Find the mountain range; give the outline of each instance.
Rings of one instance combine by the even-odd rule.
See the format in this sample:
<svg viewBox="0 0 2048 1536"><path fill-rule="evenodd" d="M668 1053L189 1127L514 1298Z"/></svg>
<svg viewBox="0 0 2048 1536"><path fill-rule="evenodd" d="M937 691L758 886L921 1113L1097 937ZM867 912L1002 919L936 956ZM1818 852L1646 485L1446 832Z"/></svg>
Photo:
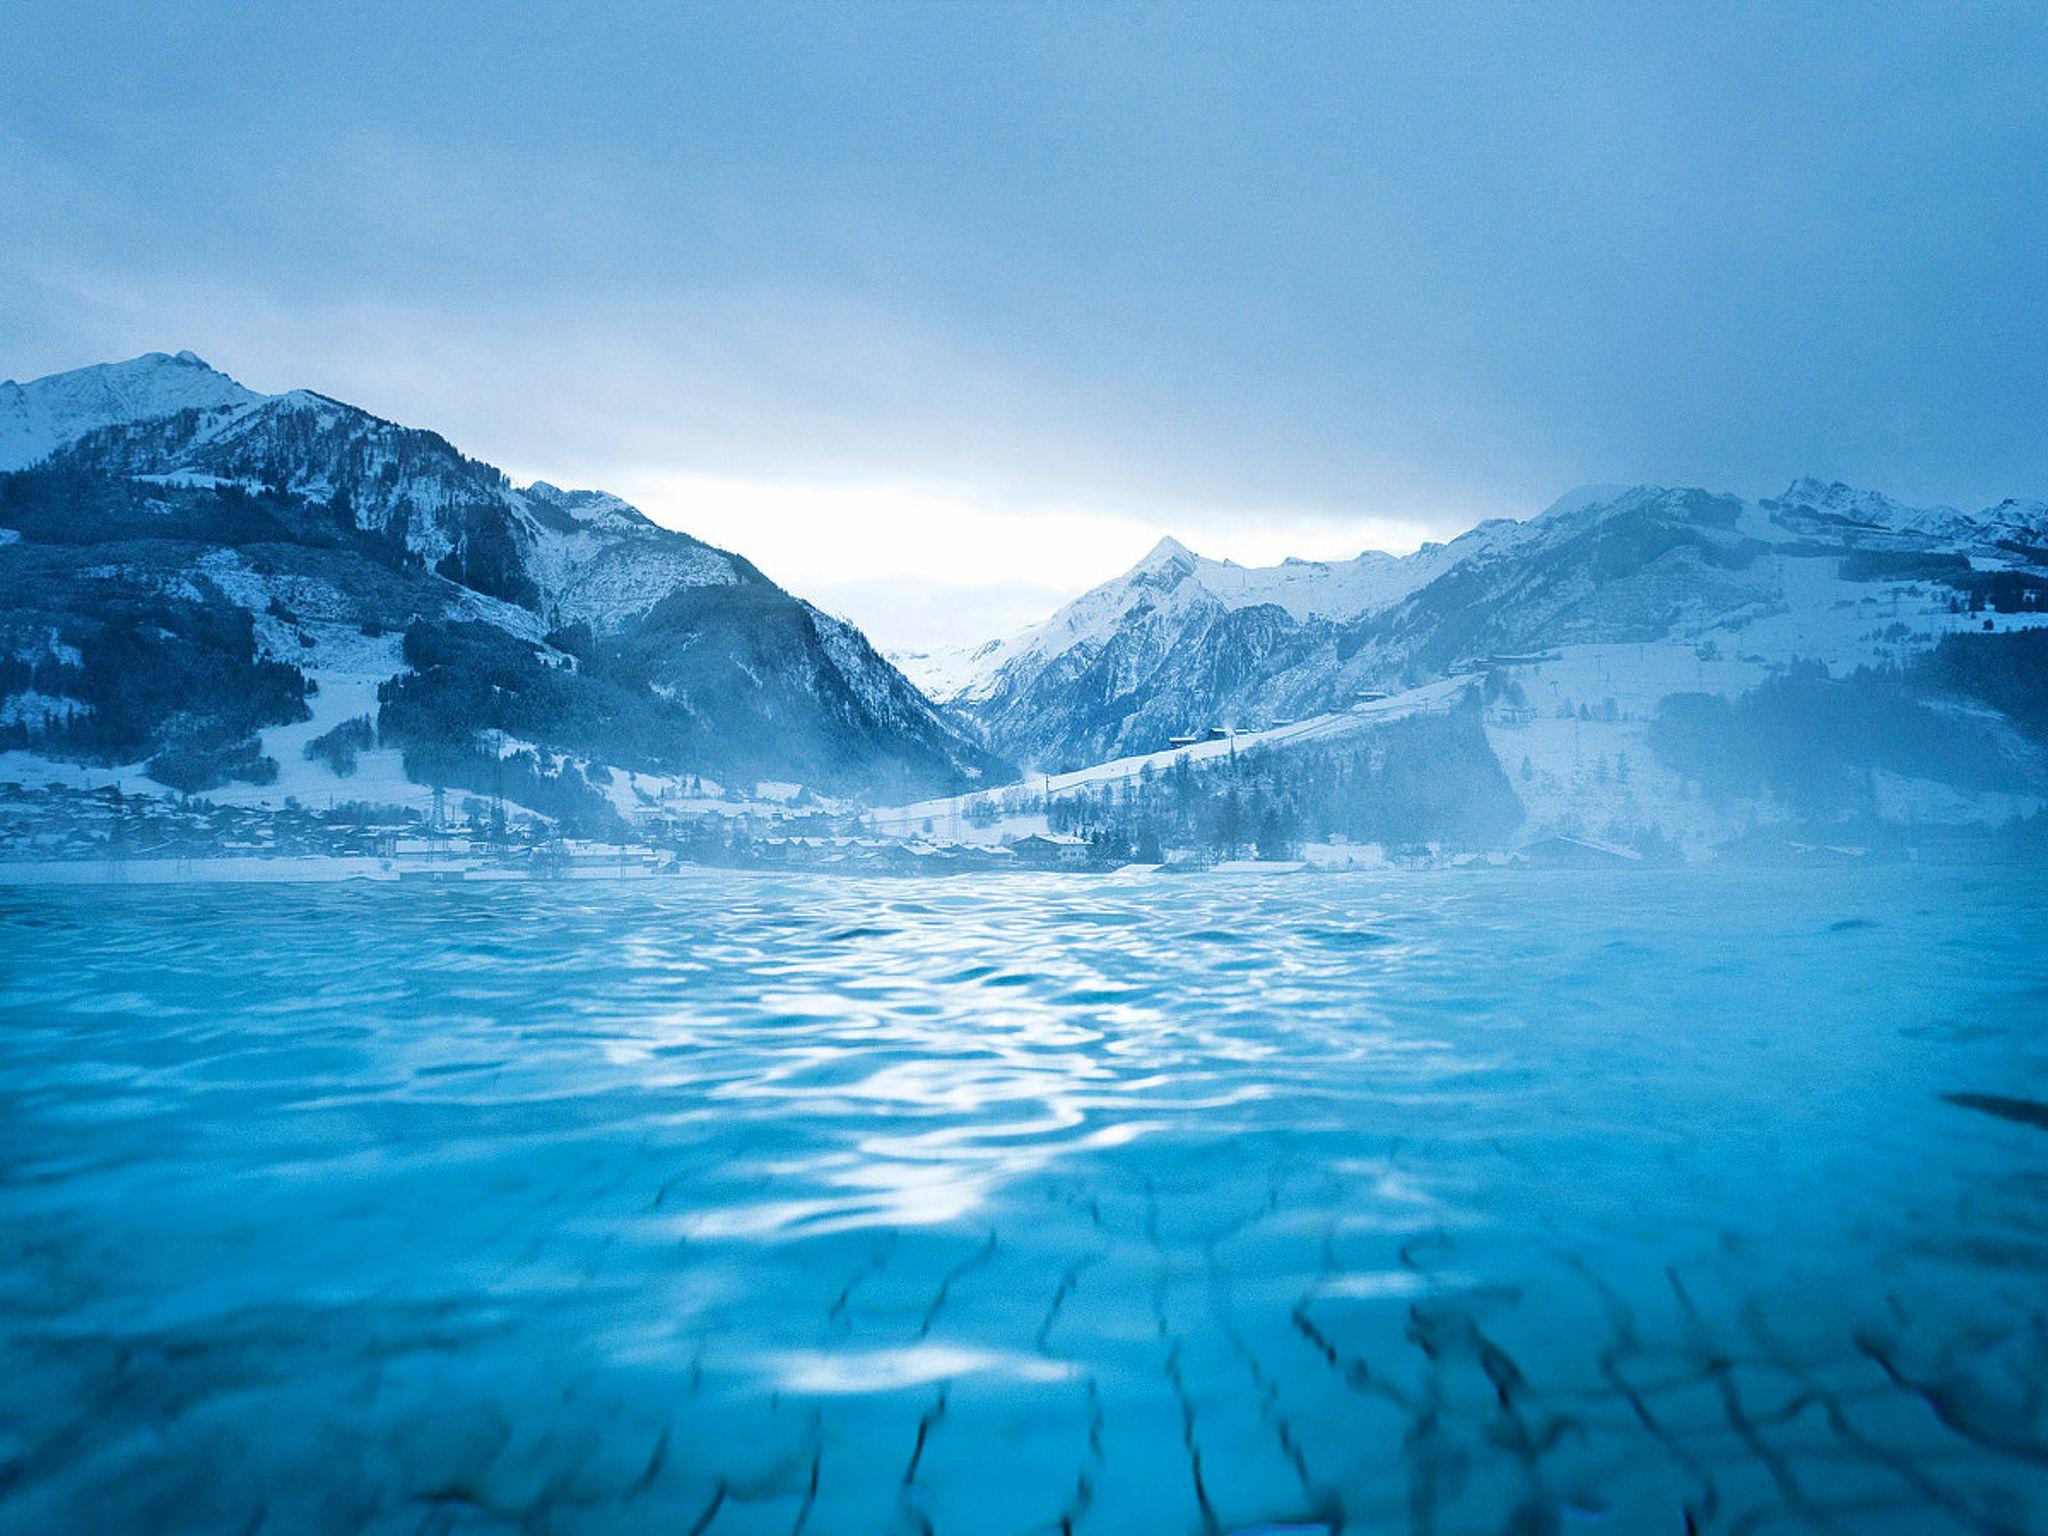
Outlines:
<svg viewBox="0 0 2048 1536"><path fill-rule="evenodd" d="M403 426L310 390L261 395L183 351L0 386L0 746L106 765L143 764L158 783L193 791L276 779L265 730L292 725L309 747L340 727L357 747L370 725L411 781L498 792L540 809L621 798L615 769L642 795L687 779L790 781L825 792L906 796L1006 778L1008 767L880 657L856 628L787 593L740 556L658 525L615 496L537 483L521 487L432 432Z"/></svg>
<svg viewBox="0 0 2048 1536"><path fill-rule="evenodd" d="M1481 659L1576 647L1681 642L1782 664L1800 658L1849 667L1895 660L1906 637L1870 623L1872 605L1895 606L1892 589L1918 583L1922 643L2008 608L2025 624L2048 564L2048 503L2008 501L1974 514L1904 505L1878 494L1806 477L1763 501L1668 486L1586 487L1526 521L1494 520L1401 557L1372 551L1352 560L1248 568L1199 556L1169 537L1129 571L1081 596L1042 623L971 652L927 658L916 674L934 696L976 720L995 749L1032 768L1058 770L1163 747L1174 737L1215 727L1244 729L1348 707L1361 693L1411 688Z"/></svg>
<svg viewBox="0 0 2048 1536"><path fill-rule="evenodd" d="M486 795L570 820L808 795L899 805L1014 785L1020 768L1055 775L1233 731L1280 746L1290 723L1335 718L1385 694L1484 708L1443 740L1496 766L1530 826L1718 836L1799 787L1788 763L1820 754L1857 780L1856 805L1877 813L1997 818L2040 805L2048 770L2048 504L2012 500L1968 514L1807 477L1761 500L1673 486L1585 487L1526 520L1497 519L1411 553L1247 569L1164 538L1139 564L1013 637L906 660L916 684L847 624L784 590L742 557L653 522L615 495L512 481L439 437L304 389L266 396L182 351L0 385L0 775L13 782L84 764L122 782L211 796L419 802L430 787ZM1903 691L1827 692L1830 677L1904 676ZM1695 804L1709 780L1741 803L1713 820ZM1775 768L1730 743L1781 735ZM1819 720L1855 750L1794 735Z"/></svg>

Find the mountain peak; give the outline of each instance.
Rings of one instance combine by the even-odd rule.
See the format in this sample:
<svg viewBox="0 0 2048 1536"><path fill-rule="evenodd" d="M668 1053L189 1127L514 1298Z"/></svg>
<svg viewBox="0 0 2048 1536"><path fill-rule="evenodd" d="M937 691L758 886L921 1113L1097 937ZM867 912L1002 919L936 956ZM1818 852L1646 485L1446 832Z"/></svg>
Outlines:
<svg viewBox="0 0 2048 1536"><path fill-rule="evenodd" d="M1829 481L1815 475L1802 475L1794 479L1778 499L1784 501L1823 506L1856 498L1860 494L1840 480Z"/></svg>
<svg viewBox="0 0 2048 1536"><path fill-rule="evenodd" d="M1171 535L1161 538L1134 568L1134 572L1154 572L1173 567L1190 570L1198 563L1199 557Z"/></svg>
<svg viewBox="0 0 2048 1536"><path fill-rule="evenodd" d="M24 383L0 383L0 472L26 467L84 434L107 426L168 416L187 409L240 408L266 399L210 366L189 350L174 355L158 352L44 376Z"/></svg>
<svg viewBox="0 0 2048 1536"><path fill-rule="evenodd" d="M1848 513L1859 511L1910 510L1895 498L1882 492L1854 487L1839 480L1828 480L1812 475L1804 475L1794 479L1777 500L1782 503L1810 506L1818 509Z"/></svg>
<svg viewBox="0 0 2048 1536"><path fill-rule="evenodd" d="M1796 478L1778 499L1777 505L1811 510L1853 522L1891 530L1952 537L1969 522L1952 506L1913 507L1881 492L1856 488L1839 481L1824 481L1813 475Z"/></svg>
<svg viewBox="0 0 2048 1536"><path fill-rule="evenodd" d="M1557 498L1537 514L1538 518L1560 517L1614 500L1628 493L1631 487L1612 483L1589 483L1573 488ZM1513 519L1490 519L1480 527Z"/></svg>

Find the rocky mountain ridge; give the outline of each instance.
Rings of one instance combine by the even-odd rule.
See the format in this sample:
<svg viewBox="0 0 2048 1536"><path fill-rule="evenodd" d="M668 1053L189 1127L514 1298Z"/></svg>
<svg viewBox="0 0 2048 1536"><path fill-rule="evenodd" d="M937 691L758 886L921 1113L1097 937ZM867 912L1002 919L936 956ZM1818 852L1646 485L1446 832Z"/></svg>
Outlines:
<svg viewBox="0 0 2048 1536"><path fill-rule="evenodd" d="M1034 767L1069 767L1160 747L1173 736L1216 726L1246 727L1348 706L1360 693L1414 687L1474 659L1575 645L1708 639L1786 663L1802 655L1850 665L1879 659L1886 643L1868 640L1860 603L1890 582L1919 582L1962 611L2026 610L2048 567L2048 504L2010 500L1976 514L1916 507L1833 483L1801 478L1778 497L1756 501L1684 487L1587 488L1526 521L1496 520L1403 557L1372 553L1353 561L1249 569L1202 558L1170 538L1130 570L1013 638L982 647L939 694L979 722L996 748Z"/></svg>
<svg viewBox="0 0 2048 1536"><path fill-rule="evenodd" d="M205 787L266 757L256 737L371 679L410 779L428 773L458 785L502 781L497 758L511 740L525 778L602 777L613 768L658 779L785 780L852 795L1000 779L1005 767L879 656L855 628L786 593L741 556L656 524L616 496L537 483L521 487L432 432L403 426L310 390L258 395L189 354L157 354L0 388L0 541L0 614L9 674L0 680L0 726L14 750L98 762L191 761L172 787ZM291 668L308 682L302 701L273 699L263 720L207 694L207 678L247 678L261 668Z"/></svg>

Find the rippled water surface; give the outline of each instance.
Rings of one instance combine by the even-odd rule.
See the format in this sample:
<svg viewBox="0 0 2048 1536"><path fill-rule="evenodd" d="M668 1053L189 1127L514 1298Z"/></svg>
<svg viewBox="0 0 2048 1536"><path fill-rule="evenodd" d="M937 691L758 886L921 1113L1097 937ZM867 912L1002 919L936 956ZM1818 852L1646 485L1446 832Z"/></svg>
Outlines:
<svg viewBox="0 0 2048 1536"><path fill-rule="evenodd" d="M1845 873L863 882L705 874L638 886L53 888L0 891L0 1526L14 1532L1204 1533L1287 1527L1425 1533L2048 1530L2048 880L1911 868Z"/></svg>

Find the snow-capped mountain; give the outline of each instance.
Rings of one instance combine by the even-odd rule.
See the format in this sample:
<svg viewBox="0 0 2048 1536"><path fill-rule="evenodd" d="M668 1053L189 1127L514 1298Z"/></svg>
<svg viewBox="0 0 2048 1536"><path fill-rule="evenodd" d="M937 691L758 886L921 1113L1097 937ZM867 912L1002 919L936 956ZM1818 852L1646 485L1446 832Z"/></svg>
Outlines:
<svg viewBox="0 0 2048 1536"><path fill-rule="evenodd" d="M1407 559L1372 550L1348 561L1288 560L1274 567L1249 567L1197 555L1178 540L1166 536L1129 572L1077 598L1050 618L1011 637L925 656L915 675L936 699L967 704L983 702L997 690L999 677L1008 667L1049 662L1077 648L1100 646L1135 616L1146 622L1182 619L1195 613L1217 614L1264 606L1280 607L1292 620L1347 619L1382 608L1426 582L1446 558L1447 545L1431 544Z"/></svg>
<svg viewBox="0 0 2048 1536"><path fill-rule="evenodd" d="M44 377L28 382L0 381L0 472L22 468L43 458L63 444L99 427L169 416L185 410L233 410L257 404L263 397L210 367L188 350L172 356L155 352L121 363L101 364Z"/></svg>
<svg viewBox="0 0 2048 1536"><path fill-rule="evenodd" d="M1920 580L1941 613L2001 578L2048 569L2048 505L2011 500L1977 514L1907 507L1879 494L1802 478L1778 497L1756 502L1694 489L1586 487L1527 520L1486 521L1455 540L1399 557L1374 552L1344 563L1295 562L1255 570L1203 558L1168 538L1133 568L1015 637L983 648L943 696L974 716L996 748L1032 766L1067 767L1161 747L1173 736L1217 726L1243 727L1345 707L1361 693L1423 684L1475 658L1568 646L1714 637L1783 662L1798 654L1852 662L1879 658L1865 602L1887 581Z"/></svg>
<svg viewBox="0 0 2048 1536"><path fill-rule="evenodd" d="M886 652L887 659L907 676L929 698L943 704L957 700L985 671L990 658L996 655L1007 642L1000 640L989 640L975 644L948 644L920 650L898 649Z"/></svg>
<svg viewBox="0 0 2048 1536"><path fill-rule="evenodd" d="M657 525L616 496L537 483L522 488L431 432L402 426L309 390L262 396L182 352L0 386L0 560L0 626L14 670L0 679L0 727L14 747L119 762L160 757L174 746L259 761L254 733L311 712L372 682L385 737L404 748L408 773L457 784L502 776L494 758L474 766L484 740L521 742L538 765L793 781L840 790L987 780L1002 767L874 651L858 631L783 591L742 557ZM213 775L202 765L180 787Z"/></svg>
<svg viewBox="0 0 2048 1536"><path fill-rule="evenodd" d="M677 532L660 528L617 497L590 491L566 492L544 482L517 490L497 468L466 457L435 433L401 426L308 390L257 396L187 353L80 371L23 387L24 401L88 399L96 409L70 414L77 428L36 455L61 467L84 462L94 471L189 488L273 490L327 506L468 587L534 609L550 626L582 622L604 630L637 617L677 587L735 583L745 562ZM135 400L136 413L101 421L98 408Z"/></svg>
<svg viewBox="0 0 2048 1536"><path fill-rule="evenodd" d="M1850 547L1913 550L1950 549L1999 562L2038 552L2048 528L2048 502L2010 498L1971 515L1950 507L1914 508L1881 493L1802 476L1777 497L1760 502L1778 527L1801 532L1822 532Z"/></svg>

